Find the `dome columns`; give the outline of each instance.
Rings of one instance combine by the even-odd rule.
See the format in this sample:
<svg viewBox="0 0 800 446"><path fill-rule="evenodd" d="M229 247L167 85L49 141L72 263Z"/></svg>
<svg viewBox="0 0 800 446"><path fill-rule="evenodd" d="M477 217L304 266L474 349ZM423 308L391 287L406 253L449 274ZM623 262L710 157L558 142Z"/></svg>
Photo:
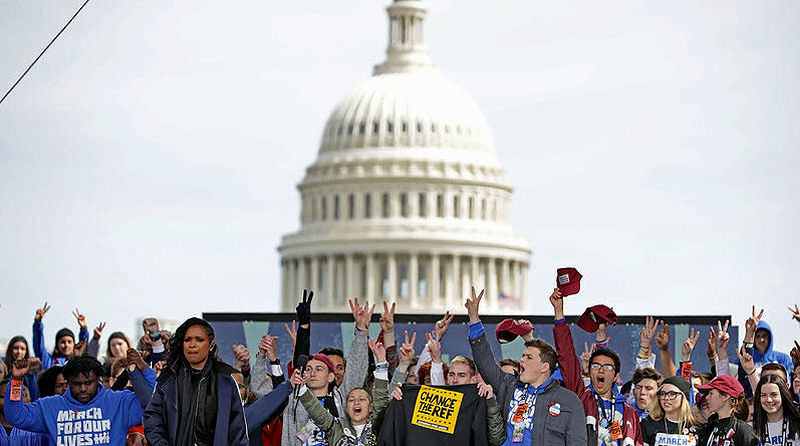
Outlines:
<svg viewBox="0 0 800 446"><path fill-rule="evenodd" d="M347 309L347 300L356 297L375 302L382 300L397 302L398 312L413 313L442 309L462 313L464 299L469 296L471 287L486 289L483 306L485 313L501 313L513 309L524 314L526 306L528 264L526 258L498 256L488 252L418 251L403 250L374 253L352 252L294 256L287 252L282 263L282 299L284 309L290 309L295 305L304 288L313 289L315 293L315 310L322 312L338 312Z"/></svg>

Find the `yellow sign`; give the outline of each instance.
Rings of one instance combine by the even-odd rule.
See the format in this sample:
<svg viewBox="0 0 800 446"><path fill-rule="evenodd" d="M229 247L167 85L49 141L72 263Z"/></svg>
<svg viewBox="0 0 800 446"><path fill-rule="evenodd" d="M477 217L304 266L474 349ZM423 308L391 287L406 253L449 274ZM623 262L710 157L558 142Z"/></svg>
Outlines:
<svg viewBox="0 0 800 446"><path fill-rule="evenodd" d="M462 393L422 385L419 391L415 404L411 423L418 426L434 430L453 434L454 432L463 395Z"/></svg>

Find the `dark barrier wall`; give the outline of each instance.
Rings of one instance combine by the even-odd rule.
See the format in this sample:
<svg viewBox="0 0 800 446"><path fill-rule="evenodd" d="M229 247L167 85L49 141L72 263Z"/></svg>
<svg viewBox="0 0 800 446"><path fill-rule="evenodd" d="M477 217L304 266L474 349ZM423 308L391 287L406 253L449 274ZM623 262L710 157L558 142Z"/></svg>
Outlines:
<svg viewBox="0 0 800 446"><path fill-rule="evenodd" d="M291 358L292 344L283 324L294 320L294 313L204 313L203 317L213 325L220 354L227 363L234 364L231 346L235 344L246 345L254 358L262 334L267 333L278 338L278 353L284 366ZM709 362L706 355L709 327L713 324L716 330L716 320L730 320L730 315L722 316L670 316L662 318L670 325L671 352L676 364L680 359L681 346L692 328L702 332L692 355L694 369L701 372L709 370ZM351 314L312 314L311 335L311 353L316 352L327 346L342 348L347 354L353 335L354 325ZM632 375L639 346L639 333L645 321L644 316L620 316L616 326L609 327L610 347L619 354L622 362L621 380L628 381ZM403 342L403 332L417 333L416 352L420 352L425 343L425 333L430 331L441 315L399 315L395 316L395 333L398 341ZM448 362L450 357L461 354L472 357L468 341L468 317L457 315L442 343L443 361ZM519 359L525 347L521 339L502 345L498 343L494 334L496 325L505 317L497 316L483 316L482 320L487 331L492 349L496 359L508 358ZM537 316L529 319L535 327L534 335L542 338L553 346L553 317ZM576 317L567 317L578 354L584 350L584 342L594 342L594 334L587 333L574 324ZM738 344L738 326L729 327L731 338L729 346L729 358L736 358L735 348ZM376 338L381 328L377 322L379 315L375 314L370 329L370 336ZM656 367L660 369L660 359L656 360ZM652 347L657 353L657 345Z"/></svg>

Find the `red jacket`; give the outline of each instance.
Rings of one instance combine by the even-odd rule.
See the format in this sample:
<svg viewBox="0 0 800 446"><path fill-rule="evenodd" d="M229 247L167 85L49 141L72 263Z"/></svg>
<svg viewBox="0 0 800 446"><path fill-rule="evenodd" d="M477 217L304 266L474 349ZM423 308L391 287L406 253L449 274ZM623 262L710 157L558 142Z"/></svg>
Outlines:
<svg viewBox="0 0 800 446"><path fill-rule="evenodd" d="M596 397L592 389L585 386L581 374L580 362L576 354L570 328L564 321L554 323L553 331L560 369L564 380L564 387L576 393L582 402L586 416L588 446L597 446L598 442L596 426L599 418L599 409ZM641 429L637 413L634 408L622 401L623 415L621 423L622 431L622 438L618 442L618 446L643 446Z"/></svg>

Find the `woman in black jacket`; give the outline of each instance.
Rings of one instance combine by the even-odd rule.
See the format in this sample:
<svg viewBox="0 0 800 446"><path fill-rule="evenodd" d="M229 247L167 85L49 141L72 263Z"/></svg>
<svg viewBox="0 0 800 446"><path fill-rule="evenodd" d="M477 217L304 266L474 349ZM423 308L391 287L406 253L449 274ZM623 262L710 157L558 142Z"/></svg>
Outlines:
<svg viewBox="0 0 800 446"><path fill-rule="evenodd" d="M149 444L171 446L197 445L202 446L247 445L247 431L243 408L237 384L230 375L237 372L216 355L217 348L214 342L214 330L208 322L199 318L190 318L179 327L171 339L167 363L157 382L151 401L144 413L145 434Z"/></svg>
<svg viewBox="0 0 800 446"><path fill-rule="evenodd" d="M711 413L708 422L699 432L698 444L708 446L758 446L759 441L752 427L745 422L738 419L735 413L746 407L743 396L744 390L742 386L736 379L729 375L721 375L712 380L709 384L696 387L702 392L707 392L705 398L708 402Z"/></svg>

